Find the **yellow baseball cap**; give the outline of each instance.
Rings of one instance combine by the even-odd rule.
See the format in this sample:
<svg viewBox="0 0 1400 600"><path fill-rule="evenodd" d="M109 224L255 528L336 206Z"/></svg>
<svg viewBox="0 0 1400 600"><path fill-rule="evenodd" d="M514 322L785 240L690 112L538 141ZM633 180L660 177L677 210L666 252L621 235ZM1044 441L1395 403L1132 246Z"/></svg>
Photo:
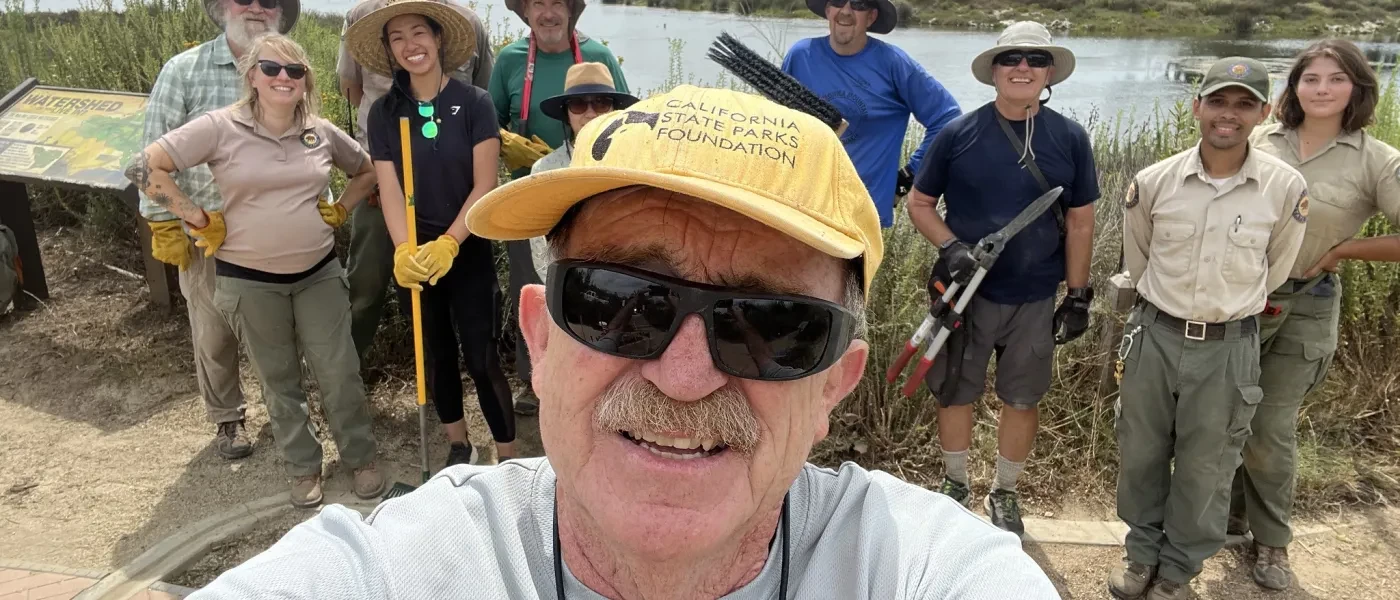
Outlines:
<svg viewBox="0 0 1400 600"><path fill-rule="evenodd" d="M843 259L862 258L867 295L884 252L878 214L869 194L835 132L816 118L753 94L685 85L594 119L577 134L570 167L527 176L493 190L477 201L468 212L467 223L472 233L488 239L517 240L546 235L572 206L599 193L634 185L645 185L688 195L728 208L784 233L828 255Z"/></svg>

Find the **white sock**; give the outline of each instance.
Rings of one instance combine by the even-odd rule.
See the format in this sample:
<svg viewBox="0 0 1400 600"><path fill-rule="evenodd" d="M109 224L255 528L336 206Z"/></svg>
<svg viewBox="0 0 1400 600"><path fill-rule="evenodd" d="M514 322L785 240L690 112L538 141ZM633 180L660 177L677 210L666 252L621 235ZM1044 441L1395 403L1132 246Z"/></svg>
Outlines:
<svg viewBox="0 0 1400 600"><path fill-rule="evenodd" d="M1013 462L1005 458L998 454L997 460L995 489L1015 492L1018 479L1025 466L1025 462Z"/></svg>
<svg viewBox="0 0 1400 600"><path fill-rule="evenodd" d="M951 479L964 485L970 485L967 467L967 461L969 450L954 452L943 450L942 453L946 476Z"/></svg>

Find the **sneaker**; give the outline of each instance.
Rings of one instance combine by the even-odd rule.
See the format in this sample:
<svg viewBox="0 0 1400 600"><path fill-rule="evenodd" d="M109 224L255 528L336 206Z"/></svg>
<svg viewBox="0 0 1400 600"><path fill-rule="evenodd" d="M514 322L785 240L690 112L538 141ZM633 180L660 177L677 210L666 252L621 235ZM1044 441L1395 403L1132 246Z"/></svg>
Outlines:
<svg viewBox="0 0 1400 600"><path fill-rule="evenodd" d="M1016 534L1019 536L1024 534L1024 527L1021 516L1016 492L1005 490L994 490L988 496L985 504L987 513L994 525L999 528Z"/></svg>
<svg viewBox="0 0 1400 600"><path fill-rule="evenodd" d="M1258 585L1271 590L1279 591L1287 589L1291 585L1292 573L1286 547L1277 548L1264 545L1255 542L1254 547L1257 553L1257 557L1253 571L1253 579Z"/></svg>
<svg viewBox="0 0 1400 600"><path fill-rule="evenodd" d="M971 494L969 486L945 476L943 482L938 490L938 492L947 496L966 507L971 508L970 502Z"/></svg>
<svg viewBox="0 0 1400 600"><path fill-rule="evenodd" d="M1178 600L1186 597L1186 592L1187 586L1162 579L1159 579L1154 585L1152 589L1145 600Z"/></svg>
<svg viewBox="0 0 1400 600"><path fill-rule="evenodd" d="M321 484L321 475L315 475L299 476L294 478L290 495L290 500L292 505L299 508L309 508L317 506L322 502L323 496Z"/></svg>
<svg viewBox="0 0 1400 600"><path fill-rule="evenodd" d="M243 420L218 424L215 442L217 451L223 458L231 460L244 458L252 454L253 450L252 444L247 436Z"/></svg>
<svg viewBox="0 0 1400 600"><path fill-rule="evenodd" d="M447 460L444 468L459 464L470 465L472 457L472 447L468 444L451 443Z"/></svg>
<svg viewBox="0 0 1400 600"><path fill-rule="evenodd" d="M516 414L524 416L533 416L538 414L539 406L539 400L533 393L532 389L526 387L514 401L514 410Z"/></svg>
<svg viewBox="0 0 1400 600"><path fill-rule="evenodd" d="M362 499L368 500L376 498L385 490L385 479L378 470L375 461L353 471L353 490L356 496Z"/></svg>
<svg viewBox="0 0 1400 600"><path fill-rule="evenodd" d="M1147 590L1155 575L1155 567L1136 563L1125 559L1114 569L1108 581L1108 587L1111 595L1120 600L1135 600L1142 597Z"/></svg>

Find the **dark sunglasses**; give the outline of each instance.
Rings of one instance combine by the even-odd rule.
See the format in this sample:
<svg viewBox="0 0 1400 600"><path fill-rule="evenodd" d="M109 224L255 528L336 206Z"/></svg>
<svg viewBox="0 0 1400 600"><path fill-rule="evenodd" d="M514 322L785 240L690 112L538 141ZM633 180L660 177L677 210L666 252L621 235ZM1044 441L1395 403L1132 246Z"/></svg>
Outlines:
<svg viewBox="0 0 1400 600"><path fill-rule="evenodd" d="M549 265L547 277L547 305L555 323L583 345L606 354L636 360L650 360L662 356L686 317L694 313L702 316L712 360L720 371L739 378L767 381L784 381L802 378L829 368L844 352L852 339L855 317L839 304L805 296L744 293L728 288L683 280L621 265L565 259Z"/></svg>
<svg viewBox="0 0 1400 600"><path fill-rule="evenodd" d="M281 0L256 0L258 4L264 9L269 10L275 9L279 4ZM232 0L237 4L241 6L250 6L255 0Z"/></svg>
<svg viewBox="0 0 1400 600"><path fill-rule="evenodd" d="M258 61L258 65L262 73L268 77L277 77L280 72L285 69L287 75L290 79L299 80L303 78L308 72L308 68L304 65L295 63L284 65L275 61L263 59Z"/></svg>
<svg viewBox="0 0 1400 600"><path fill-rule="evenodd" d="M1029 67L1034 68L1045 68L1054 64L1053 57L1049 53L1042 51L1026 51L1014 50L999 54L994 58L994 62L998 65L1006 67L1018 67L1024 57Z"/></svg>
<svg viewBox="0 0 1400 600"><path fill-rule="evenodd" d="M877 6L875 2L871 0L828 0L827 4L838 9L846 6L849 1L852 11L868 11L873 9Z"/></svg>
<svg viewBox="0 0 1400 600"><path fill-rule="evenodd" d="M585 113L591 104L596 114L603 114L612 111L614 106L614 102L613 98L606 96L597 96L592 98L582 97L569 98L566 102L567 107L570 112L574 114L581 114Z"/></svg>

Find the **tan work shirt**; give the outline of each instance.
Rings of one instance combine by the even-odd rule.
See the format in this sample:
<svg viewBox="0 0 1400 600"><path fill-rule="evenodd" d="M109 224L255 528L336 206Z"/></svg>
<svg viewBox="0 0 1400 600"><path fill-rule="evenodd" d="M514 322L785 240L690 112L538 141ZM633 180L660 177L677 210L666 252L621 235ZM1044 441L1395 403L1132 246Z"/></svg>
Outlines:
<svg viewBox="0 0 1400 600"><path fill-rule="evenodd" d="M1309 207L1306 184L1301 174L1281 160L1252 147L1239 173L1221 182L1212 182L1201 163L1198 145L1144 169L1135 176L1124 203L1124 262L1138 294L1161 310L1181 319L1216 323L1236 320L1262 312L1269 292L1284 282L1295 260L1305 229Z"/></svg>
<svg viewBox="0 0 1400 600"><path fill-rule="evenodd" d="M180 170L207 163L222 195L227 238L214 257L239 266L277 274L298 274L316 265L333 250L333 229L323 221L317 208L317 199L327 187L333 165L348 174L357 173L370 158L354 139L323 118L317 117L280 135L272 134L252 118L251 107L230 107L208 112L156 140Z"/></svg>
<svg viewBox="0 0 1400 600"><path fill-rule="evenodd" d="M1299 279L1333 247L1356 236L1366 221L1380 211L1392 224L1400 226L1400 151L1362 131L1341 134L1325 147L1305 160L1299 158L1297 132L1277 122L1258 129L1252 134L1252 143L1262 150L1278 157L1301 172L1307 182L1311 204L1303 244L1290 276Z"/></svg>
<svg viewBox="0 0 1400 600"><path fill-rule="evenodd" d="M386 94L393 83L392 79L365 69L356 62L344 42L345 31L357 20L386 5L389 0L360 0L347 13L343 22L336 71L342 86L359 83L364 93L357 109L356 138L364 147L368 147L367 127L370 109L375 101ZM476 46L470 59L448 75L462 82L486 90L489 84L494 64L494 54L489 35L477 15L457 0L436 0L452 7L465 16L475 31Z"/></svg>

